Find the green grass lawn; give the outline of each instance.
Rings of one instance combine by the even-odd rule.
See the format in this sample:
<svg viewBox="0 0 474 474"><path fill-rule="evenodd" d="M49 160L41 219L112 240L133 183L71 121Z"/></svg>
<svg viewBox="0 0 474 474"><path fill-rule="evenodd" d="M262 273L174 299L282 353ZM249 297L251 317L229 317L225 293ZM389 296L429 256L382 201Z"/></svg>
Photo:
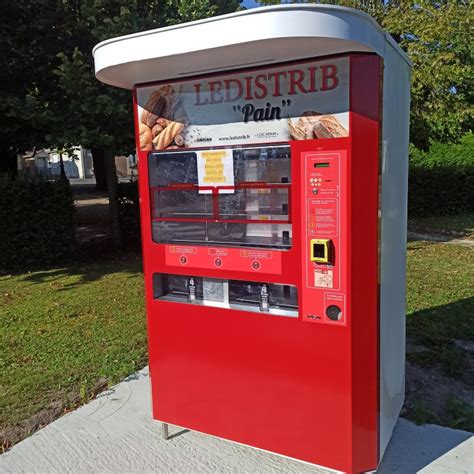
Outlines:
<svg viewBox="0 0 474 474"><path fill-rule="evenodd" d="M417 380L407 379L407 398L412 407L408 411L408 417L418 422L432 422L470 431L474 431L474 405L472 407L474 383L474 249L469 247L438 243L416 241L409 243L407 258L407 334L408 342L407 359L413 366ZM411 388L410 383L417 386Z"/></svg>
<svg viewBox="0 0 474 474"><path fill-rule="evenodd" d="M474 250L468 247L438 243L415 241L409 243L407 258L407 332L409 336L424 344L440 343L454 339L474 341Z"/></svg>
<svg viewBox="0 0 474 474"><path fill-rule="evenodd" d="M474 239L474 213L464 213L464 214L440 216L410 218L408 224L409 230L413 232L440 235L450 237Z"/></svg>
<svg viewBox="0 0 474 474"><path fill-rule="evenodd" d="M74 264L48 270L14 275L0 276L0 367L2 375L0 382L0 438L7 447L65 411L87 401L98 392L147 364L147 355L143 287L140 258L136 256L127 256L119 258L108 258L94 263ZM440 366L446 376L458 381L465 373L470 356L455 344L456 340L474 341L473 305L474 299L473 286L474 262L472 248L439 243L411 242L408 249L407 318L408 337L422 349L407 355L415 365L429 367Z"/></svg>
<svg viewBox="0 0 474 474"><path fill-rule="evenodd" d="M64 411L88 400L95 393L118 381L146 364L146 335L143 288L140 259L136 255L94 263L76 264L44 271L14 275L0 276L0 368L2 375L0 382L0 437L6 447ZM34 420L26 421L39 412Z"/></svg>

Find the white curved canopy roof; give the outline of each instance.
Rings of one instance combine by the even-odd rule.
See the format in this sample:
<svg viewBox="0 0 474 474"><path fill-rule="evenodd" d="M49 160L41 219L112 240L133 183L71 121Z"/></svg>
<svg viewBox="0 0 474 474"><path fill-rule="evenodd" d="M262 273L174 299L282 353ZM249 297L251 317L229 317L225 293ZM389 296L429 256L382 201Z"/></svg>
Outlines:
<svg viewBox="0 0 474 474"><path fill-rule="evenodd" d="M400 59L409 62L408 58L395 42L377 23L372 17L358 10L330 5L282 5L252 9L193 22L143 32L106 40L96 45L93 51L96 77L103 82L122 88L131 89L138 84L238 68L254 65L275 63L292 60L350 52L374 52L383 58L387 47L395 49Z"/></svg>

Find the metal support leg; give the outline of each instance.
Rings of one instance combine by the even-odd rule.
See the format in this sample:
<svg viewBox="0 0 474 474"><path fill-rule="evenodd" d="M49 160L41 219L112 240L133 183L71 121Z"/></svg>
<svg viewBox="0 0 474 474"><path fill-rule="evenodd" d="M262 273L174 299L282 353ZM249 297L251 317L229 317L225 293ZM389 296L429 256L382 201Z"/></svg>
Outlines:
<svg viewBox="0 0 474 474"><path fill-rule="evenodd" d="M169 438L169 425L166 423L162 423L162 436L164 440L168 440Z"/></svg>

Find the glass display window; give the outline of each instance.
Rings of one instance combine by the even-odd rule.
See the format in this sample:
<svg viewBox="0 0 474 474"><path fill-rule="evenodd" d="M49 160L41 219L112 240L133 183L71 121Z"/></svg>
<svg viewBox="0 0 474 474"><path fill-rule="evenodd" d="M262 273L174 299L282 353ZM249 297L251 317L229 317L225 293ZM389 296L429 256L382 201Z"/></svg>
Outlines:
<svg viewBox="0 0 474 474"><path fill-rule="evenodd" d="M292 234L291 215L291 194L290 149L288 145L279 146L240 148L205 151L177 151L155 152L149 154L149 173L152 210L152 224L153 240L158 243L171 243L175 242L199 244L264 247L287 249L291 247Z"/></svg>

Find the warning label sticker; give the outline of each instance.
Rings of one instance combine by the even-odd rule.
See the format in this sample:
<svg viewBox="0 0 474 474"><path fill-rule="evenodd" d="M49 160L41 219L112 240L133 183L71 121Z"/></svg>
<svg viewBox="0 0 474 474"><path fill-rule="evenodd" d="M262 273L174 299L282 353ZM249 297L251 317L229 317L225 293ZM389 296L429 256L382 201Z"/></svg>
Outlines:
<svg viewBox="0 0 474 474"><path fill-rule="evenodd" d="M194 247L176 246L170 245L172 246L167 246L167 248L168 252L172 253L187 254L195 254L197 253L197 249L198 248Z"/></svg>
<svg viewBox="0 0 474 474"><path fill-rule="evenodd" d="M336 236L338 232L337 225L337 203L336 199L321 199L316 201L315 219L316 223L315 229L318 234L323 235L327 235Z"/></svg>
<svg viewBox="0 0 474 474"><path fill-rule="evenodd" d="M314 285L315 287L324 288L333 288L334 283L333 282L333 270L318 269L314 269Z"/></svg>
<svg viewBox="0 0 474 474"><path fill-rule="evenodd" d="M241 250L240 252L240 256L245 258L260 259L272 259L273 255L273 253L271 252L255 250Z"/></svg>

